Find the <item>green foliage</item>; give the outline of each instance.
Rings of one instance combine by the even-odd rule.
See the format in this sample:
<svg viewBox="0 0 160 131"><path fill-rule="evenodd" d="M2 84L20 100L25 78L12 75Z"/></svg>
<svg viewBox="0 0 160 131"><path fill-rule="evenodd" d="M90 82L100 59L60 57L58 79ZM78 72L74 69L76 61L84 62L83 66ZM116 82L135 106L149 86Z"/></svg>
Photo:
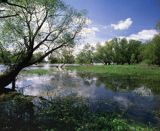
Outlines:
<svg viewBox="0 0 160 131"><path fill-rule="evenodd" d="M159 65L160 67L160 35L157 35L157 37L156 35L152 41L155 47L154 51L156 52L154 52L155 56L155 64Z"/></svg>
<svg viewBox="0 0 160 131"><path fill-rule="evenodd" d="M147 127L144 126L139 124L131 123L124 119L119 115L111 113L104 113L94 112L90 111L88 106L83 99L79 98L71 97L65 97L67 98L62 98L54 100L50 107L45 110L41 111L39 117L38 115L40 121L38 121L39 125L43 130L47 128L49 130L53 129L56 130L75 130L79 131L84 130L105 130L122 131L127 130L125 131L138 129L143 130L147 130ZM150 130L152 130L151 127ZM49 121L51 122L46 122Z"/></svg>
<svg viewBox="0 0 160 131"><path fill-rule="evenodd" d="M151 131L155 129L151 128L150 128L146 125L141 124L133 121L129 121L125 119L120 115L112 113L102 112L104 113L96 112L92 112L89 107L89 106L84 99L77 97L71 96L60 98L53 99L49 101L42 98L38 98L26 96L25 96L15 93L11 94L5 94L2 96L0 96L0 110L1 114L0 119L1 124L0 125L0 130L12 130L21 131L42 130L51 131L55 130L56 131L60 130L64 131L69 131L96 130L102 130L123 131L142 130L147 131L147 130ZM34 105L32 101L36 102L37 98L38 100L36 105L35 103ZM3 108L6 107L8 108Z"/></svg>
<svg viewBox="0 0 160 131"><path fill-rule="evenodd" d="M48 57L49 62L53 64L57 63L61 63L61 59L57 57L52 54Z"/></svg>
<svg viewBox="0 0 160 131"><path fill-rule="evenodd" d="M18 53L8 51L3 48L4 47L0 45L1 46L0 49L1 47L0 52L0 63L4 64L5 65L10 65L17 62L18 56L16 56L20 53L16 52Z"/></svg>
<svg viewBox="0 0 160 131"><path fill-rule="evenodd" d="M142 46L141 53L143 61L144 61L148 64L150 64L148 65L154 64L155 59L154 50L154 45L150 42L148 42L148 43Z"/></svg>
<svg viewBox="0 0 160 131"><path fill-rule="evenodd" d="M143 60L148 64L153 64L160 65L160 35L158 35L154 37L153 40L152 40L146 44L142 46L141 53Z"/></svg>
<svg viewBox="0 0 160 131"><path fill-rule="evenodd" d="M31 61L35 61L36 60L43 56L43 52L38 52L34 54L33 55ZM44 58L40 63L44 63L45 62Z"/></svg>
<svg viewBox="0 0 160 131"><path fill-rule="evenodd" d="M75 40L78 36L78 35L85 24L86 19L83 12L79 12L63 2L64 1L58 0L12 0L5 3L0 2L0 6L2 6L5 8L0 15L1 19L0 18L1 23L0 30L0 51L1 53L3 48L3 50L5 57L3 61L0 56L0 62L4 64L7 63L12 63L13 66L18 66L20 65L27 66L41 62L45 58L50 55L54 51L64 48L69 47L73 47L75 44ZM63 55L65 63L73 63L74 61L73 55L66 51ZM8 57L5 53L9 52L12 57ZM39 51L44 53L36 53Z"/></svg>
<svg viewBox="0 0 160 131"><path fill-rule="evenodd" d="M75 62L75 59L73 55L73 50L70 48L66 49L65 48L62 52L62 56L63 58L62 59L63 63L72 64Z"/></svg>
<svg viewBox="0 0 160 131"><path fill-rule="evenodd" d="M8 58L10 54L11 53L2 51L1 53L0 51L0 63L1 63L5 64L10 63L10 59Z"/></svg>
<svg viewBox="0 0 160 131"><path fill-rule="evenodd" d="M104 46L99 46L101 45L98 46L96 51L94 55L94 57L97 62L101 62L105 64L111 64L114 60L115 55L114 52L113 43L111 42L106 42Z"/></svg>
<svg viewBox="0 0 160 131"><path fill-rule="evenodd" d="M63 48L59 54L53 53L48 57L49 62L53 64L55 63L59 63L72 64L76 61L75 60L73 53L73 49L71 48L64 48L64 50Z"/></svg>
<svg viewBox="0 0 160 131"><path fill-rule="evenodd" d="M133 64L138 63L141 61L140 54L140 50L142 43L139 41L134 40L130 40L128 43L128 51L127 52L128 60L127 60L129 64Z"/></svg>
<svg viewBox="0 0 160 131"><path fill-rule="evenodd" d="M131 57L130 62L133 64L137 63L136 59L135 54L132 54Z"/></svg>
<svg viewBox="0 0 160 131"><path fill-rule="evenodd" d="M93 47L92 47L88 44L86 45L85 45L83 49L81 50L83 51L80 51L76 58L76 62L80 64L92 64L93 62L93 57L94 59L93 52Z"/></svg>
<svg viewBox="0 0 160 131"><path fill-rule="evenodd" d="M106 42L104 46L98 46L95 55L95 59L99 61L97 62L101 62L105 64L115 63L119 64L123 64L128 63L128 64L139 63L140 61L140 50L141 42L139 41L132 40L128 41L125 39L116 39L116 38L109 42Z"/></svg>
<svg viewBox="0 0 160 131"><path fill-rule="evenodd" d="M113 40L113 41L115 53L115 62L118 64L123 64L127 63L128 59L128 43L126 39L117 39Z"/></svg>

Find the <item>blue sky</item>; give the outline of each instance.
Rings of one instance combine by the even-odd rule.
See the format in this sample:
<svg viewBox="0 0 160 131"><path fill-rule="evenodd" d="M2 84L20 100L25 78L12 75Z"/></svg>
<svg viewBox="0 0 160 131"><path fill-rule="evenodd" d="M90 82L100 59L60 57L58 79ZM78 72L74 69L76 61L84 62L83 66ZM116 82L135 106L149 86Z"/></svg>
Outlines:
<svg viewBox="0 0 160 131"><path fill-rule="evenodd" d="M116 37L125 37L129 39L144 40L148 40L152 38L156 33L155 26L158 21L160 21L160 0L64 0L66 3L72 6L76 9L81 10L85 9L87 12L87 17L89 18L90 22L87 29L83 30L89 33L87 37L88 42L99 42L107 40Z"/></svg>

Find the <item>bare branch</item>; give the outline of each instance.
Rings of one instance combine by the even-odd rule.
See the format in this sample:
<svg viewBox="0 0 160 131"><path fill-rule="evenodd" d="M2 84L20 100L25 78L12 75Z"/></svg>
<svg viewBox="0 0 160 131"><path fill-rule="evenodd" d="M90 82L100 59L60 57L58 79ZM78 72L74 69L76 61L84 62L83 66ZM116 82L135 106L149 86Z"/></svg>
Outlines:
<svg viewBox="0 0 160 131"><path fill-rule="evenodd" d="M0 16L0 19L13 17L18 16L18 14L13 14L15 15L12 15Z"/></svg>
<svg viewBox="0 0 160 131"><path fill-rule="evenodd" d="M7 1L6 0L5 4L12 6L21 8L27 10L27 8L23 6L17 4L11 3Z"/></svg>
<svg viewBox="0 0 160 131"><path fill-rule="evenodd" d="M34 40L38 33L41 29L47 18L48 14L48 10L46 9L45 17L43 19L41 23L38 27L33 36L32 41L33 43L34 41Z"/></svg>
<svg viewBox="0 0 160 131"><path fill-rule="evenodd" d="M67 46L67 45L70 41L74 40L79 31L78 29L74 34L72 38L64 42L60 45L52 49L47 52L42 56L38 59L34 61L33 61L30 63L28 64L30 65L40 62L46 57L56 50L57 50L65 46Z"/></svg>

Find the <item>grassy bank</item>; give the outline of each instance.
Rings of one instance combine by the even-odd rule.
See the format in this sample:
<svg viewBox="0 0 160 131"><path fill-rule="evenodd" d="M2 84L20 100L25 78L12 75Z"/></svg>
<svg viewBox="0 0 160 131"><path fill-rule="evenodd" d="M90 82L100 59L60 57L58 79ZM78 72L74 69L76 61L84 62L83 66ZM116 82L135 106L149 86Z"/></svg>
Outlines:
<svg viewBox="0 0 160 131"><path fill-rule="evenodd" d="M133 65L98 65L94 66L90 65L85 65L81 66L68 66L67 65L66 70L70 70L72 71L76 70L77 72L92 73L107 75L117 76L124 77L129 77L127 76L138 78L145 79L156 80L160 80L160 67L152 66ZM52 69L48 69L50 70L44 69L34 69L30 70L25 70L20 73L23 74L35 74L40 75L51 74L56 70Z"/></svg>
<svg viewBox="0 0 160 131"><path fill-rule="evenodd" d="M138 77L145 79L160 80L160 67L149 66L135 65L105 65L107 66L103 65L99 66L98 65L96 66L85 66L69 67L65 68L68 70L75 70L79 72L95 73L99 73L108 75L125 76L137 77L140 78Z"/></svg>
<svg viewBox="0 0 160 131"><path fill-rule="evenodd" d="M47 70L48 69L32 69L30 70L24 70L20 73L23 74L31 75L34 74L39 75L43 75L50 74L56 70L51 69Z"/></svg>

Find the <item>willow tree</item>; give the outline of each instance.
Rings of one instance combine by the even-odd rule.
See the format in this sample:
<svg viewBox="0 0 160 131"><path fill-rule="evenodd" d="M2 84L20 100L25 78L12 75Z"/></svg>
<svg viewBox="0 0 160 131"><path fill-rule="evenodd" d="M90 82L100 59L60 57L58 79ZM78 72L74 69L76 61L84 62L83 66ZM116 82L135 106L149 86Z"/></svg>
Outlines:
<svg viewBox="0 0 160 131"><path fill-rule="evenodd" d="M60 48L65 47L72 45L76 42L79 33L85 24L85 18L82 12L78 12L64 3L60 0L4 0L0 0L0 48L1 54L7 52L11 52L11 55L4 57L10 59L6 63L7 69L4 73L0 75L0 87L1 91L5 90L5 87L11 83L16 77L22 69L36 63L41 61L49 55ZM33 59L34 53L38 52L40 50L42 55Z"/></svg>

